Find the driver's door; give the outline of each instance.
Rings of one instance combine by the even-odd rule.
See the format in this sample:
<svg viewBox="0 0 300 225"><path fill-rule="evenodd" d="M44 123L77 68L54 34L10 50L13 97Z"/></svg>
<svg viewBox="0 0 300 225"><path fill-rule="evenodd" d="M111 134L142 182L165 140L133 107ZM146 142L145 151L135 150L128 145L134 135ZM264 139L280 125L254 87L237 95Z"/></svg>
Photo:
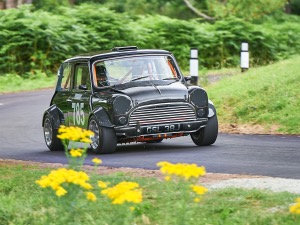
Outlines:
<svg viewBox="0 0 300 225"><path fill-rule="evenodd" d="M88 64L86 63L78 63L74 65L74 76L73 78L71 94L69 99L71 103L71 107L69 113L69 124L72 126L78 126L83 128L87 128L88 118L90 111L90 104L91 86L89 73Z"/></svg>
<svg viewBox="0 0 300 225"><path fill-rule="evenodd" d="M52 98L51 105L56 105L60 112L63 114L64 124L68 126L69 124L69 113L71 105L71 99L70 101L71 91L72 67L70 63L66 62L61 65L59 70L58 77L58 81L57 83L55 96Z"/></svg>

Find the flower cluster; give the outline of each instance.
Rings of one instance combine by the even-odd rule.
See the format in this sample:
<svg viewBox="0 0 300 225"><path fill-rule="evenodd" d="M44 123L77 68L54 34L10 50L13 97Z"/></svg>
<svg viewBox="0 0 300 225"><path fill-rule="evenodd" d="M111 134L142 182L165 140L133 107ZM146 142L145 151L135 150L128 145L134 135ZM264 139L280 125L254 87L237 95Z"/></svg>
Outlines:
<svg viewBox="0 0 300 225"><path fill-rule="evenodd" d="M95 158L91 161L96 165L98 165L102 163L102 160L97 158Z"/></svg>
<svg viewBox="0 0 300 225"><path fill-rule="evenodd" d="M98 183L98 187L103 188L101 189L107 188L110 183L111 182L104 182L99 180Z"/></svg>
<svg viewBox="0 0 300 225"><path fill-rule="evenodd" d="M192 190L197 194L200 195L202 195L208 191L208 189L202 186L196 185L191 185Z"/></svg>
<svg viewBox="0 0 300 225"><path fill-rule="evenodd" d="M83 149L77 148L79 149L71 149L70 151L70 155L75 158L78 157L82 157L85 151Z"/></svg>
<svg viewBox="0 0 300 225"><path fill-rule="evenodd" d="M67 190L64 189L63 184L73 184L79 186L85 190L90 190L93 188L91 184L87 182L89 181L89 177L85 172L72 170L73 169L59 168L61 169L54 170L50 172L48 176L42 176L41 179L35 182L43 188L51 187L49 188L51 188L55 191L57 196L62 196L67 194ZM92 199L91 194L87 194L87 199Z"/></svg>
<svg viewBox="0 0 300 225"><path fill-rule="evenodd" d="M97 198L96 197L94 193L90 192L87 192L85 193L88 200L92 201L96 201Z"/></svg>
<svg viewBox="0 0 300 225"><path fill-rule="evenodd" d="M58 138L64 140L68 140L72 141L77 142L91 143L91 139L90 139L94 134L92 131L83 129L79 127L72 127L60 126L59 130L58 131L59 134L57 136Z"/></svg>
<svg viewBox="0 0 300 225"><path fill-rule="evenodd" d="M295 204L291 206L290 207L290 212L294 214L300 214L300 198L297 198L296 200L296 204Z"/></svg>
<svg viewBox="0 0 300 225"><path fill-rule="evenodd" d="M205 175L206 172L204 167L199 167L195 164L191 164L181 163L174 164L164 161L162 162L157 163L158 168L159 166L160 168L161 166L160 171L167 176L165 178L167 181L171 179L172 176L183 178L186 180L188 180L192 178L198 178L201 176Z"/></svg>
<svg viewBox="0 0 300 225"><path fill-rule="evenodd" d="M112 204L122 204L126 202L137 203L143 202L142 201L142 191L139 187L139 184L135 182L128 182L124 181L112 187L110 187L101 191L101 194L105 195L112 200ZM99 181L98 184L99 186Z"/></svg>
<svg viewBox="0 0 300 225"><path fill-rule="evenodd" d="M208 190L208 189L202 186L196 185L192 185L190 186L193 192L199 195L201 195L205 194ZM195 202L199 202L200 200L199 196L198 198L197 196L194 200Z"/></svg>

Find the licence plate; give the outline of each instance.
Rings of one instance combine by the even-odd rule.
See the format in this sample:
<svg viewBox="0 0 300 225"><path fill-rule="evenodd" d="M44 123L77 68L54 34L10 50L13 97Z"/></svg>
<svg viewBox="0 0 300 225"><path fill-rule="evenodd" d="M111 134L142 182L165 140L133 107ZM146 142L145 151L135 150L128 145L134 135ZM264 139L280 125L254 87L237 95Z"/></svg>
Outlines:
<svg viewBox="0 0 300 225"><path fill-rule="evenodd" d="M179 131L181 127L180 124L172 124L168 125L164 125L152 126L147 126L143 128L143 133L149 134L164 133L175 132Z"/></svg>

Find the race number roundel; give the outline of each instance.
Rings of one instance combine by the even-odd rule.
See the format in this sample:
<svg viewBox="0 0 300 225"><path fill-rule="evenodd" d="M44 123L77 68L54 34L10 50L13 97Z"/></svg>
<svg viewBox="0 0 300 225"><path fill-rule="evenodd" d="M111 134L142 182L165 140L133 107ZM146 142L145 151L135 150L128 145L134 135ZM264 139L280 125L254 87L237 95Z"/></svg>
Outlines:
<svg viewBox="0 0 300 225"><path fill-rule="evenodd" d="M84 125L85 117L83 107L84 109L84 103L72 103L73 115L73 124L76 125Z"/></svg>

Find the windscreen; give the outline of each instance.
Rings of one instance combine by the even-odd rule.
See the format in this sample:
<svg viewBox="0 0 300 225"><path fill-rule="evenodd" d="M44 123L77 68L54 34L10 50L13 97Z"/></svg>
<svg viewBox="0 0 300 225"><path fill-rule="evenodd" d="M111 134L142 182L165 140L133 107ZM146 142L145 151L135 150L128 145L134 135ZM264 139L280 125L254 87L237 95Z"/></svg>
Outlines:
<svg viewBox="0 0 300 225"><path fill-rule="evenodd" d="M164 56L148 55L150 56L123 57L125 58L112 59L101 61L96 62L94 65L94 83L96 87L101 87L114 85L121 84L129 82L142 81L178 79L179 74L176 69L173 59L169 56Z"/></svg>

